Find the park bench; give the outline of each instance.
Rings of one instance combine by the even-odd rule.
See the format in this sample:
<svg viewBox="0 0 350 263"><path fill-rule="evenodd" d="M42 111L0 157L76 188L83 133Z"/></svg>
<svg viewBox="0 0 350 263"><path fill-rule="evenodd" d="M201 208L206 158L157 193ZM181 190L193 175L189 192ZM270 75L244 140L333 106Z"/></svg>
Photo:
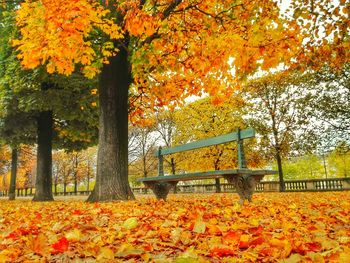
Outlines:
<svg viewBox="0 0 350 263"><path fill-rule="evenodd" d="M278 171L270 170L252 170L247 168L244 151L243 139L246 139L255 137L255 130L251 128L243 130L239 129L235 132L189 143L169 148L160 148L155 154L158 158L158 176L137 179L138 181L144 183L145 186L153 191L157 198L165 200L171 188L176 187L176 184L180 181L198 180L207 179L225 178L230 183L234 184L240 197L240 202L243 203L245 199L251 200L252 195L258 182L267 174L276 174ZM237 141L238 169L218 170L190 173L186 173L171 175L164 175L163 162L164 155L166 155L193 150L214 145L227 143L233 141Z"/></svg>

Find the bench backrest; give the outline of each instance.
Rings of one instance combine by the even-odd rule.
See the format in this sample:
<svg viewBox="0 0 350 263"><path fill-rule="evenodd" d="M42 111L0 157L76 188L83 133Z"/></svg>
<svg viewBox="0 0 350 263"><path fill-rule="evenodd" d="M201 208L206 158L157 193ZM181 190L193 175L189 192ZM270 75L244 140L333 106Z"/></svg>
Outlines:
<svg viewBox="0 0 350 263"><path fill-rule="evenodd" d="M255 131L252 127L247 129L243 130L238 129L236 132L232 132L228 134L218 136L189 143L169 148L163 148L159 147L159 150L154 154L159 158L158 169L158 176L164 175L163 166L163 155L166 155L181 152L192 150L196 149L225 143L235 141L237 141L238 147L238 162L239 168L247 168L245 160L243 145L243 139L255 137Z"/></svg>

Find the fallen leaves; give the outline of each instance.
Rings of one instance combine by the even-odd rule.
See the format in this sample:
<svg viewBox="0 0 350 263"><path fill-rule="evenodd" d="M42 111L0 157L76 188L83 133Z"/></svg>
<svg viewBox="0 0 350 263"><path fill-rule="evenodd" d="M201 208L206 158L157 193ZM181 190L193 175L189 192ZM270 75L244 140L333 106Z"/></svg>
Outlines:
<svg viewBox="0 0 350 263"><path fill-rule="evenodd" d="M57 253L62 253L68 250L69 246L69 242L66 237L62 237L57 241L59 242L54 243L52 246L52 248L55 250L52 252Z"/></svg>
<svg viewBox="0 0 350 263"><path fill-rule="evenodd" d="M286 262L349 262L350 254L350 227L349 223L350 199L350 192L329 192L327 193L264 193L255 195L254 203L241 207L236 205L238 198L235 194L197 195L171 195L168 202L157 201L152 197L141 197L136 201L93 204L78 201L43 203L34 203L25 200L10 202L6 200L0 200L0 262L22 262L53 261L67 262L76 260L106 262L186 262Z"/></svg>

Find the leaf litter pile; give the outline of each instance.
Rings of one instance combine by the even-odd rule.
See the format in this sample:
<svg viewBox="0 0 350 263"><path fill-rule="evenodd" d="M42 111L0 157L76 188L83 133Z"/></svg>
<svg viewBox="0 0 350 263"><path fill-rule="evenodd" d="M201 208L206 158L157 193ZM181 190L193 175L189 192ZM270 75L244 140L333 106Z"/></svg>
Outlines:
<svg viewBox="0 0 350 263"><path fill-rule="evenodd" d="M170 195L167 202L157 201L152 197L140 197L135 201L90 204L80 201L60 201L39 203L26 200L12 201L0 200L0 262L220 262L350 262L350 191L344 192L310 193L269 193L255 194L253 203L239 206L237 194Z"/></svg>

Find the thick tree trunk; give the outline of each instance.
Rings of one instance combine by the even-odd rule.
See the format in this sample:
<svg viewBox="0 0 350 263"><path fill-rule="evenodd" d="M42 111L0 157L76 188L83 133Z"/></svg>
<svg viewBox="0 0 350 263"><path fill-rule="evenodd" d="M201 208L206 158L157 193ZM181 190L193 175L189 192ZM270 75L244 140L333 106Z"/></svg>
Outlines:
<svg viewBox="0 0 350 263"><path fill-rule="evenodd" d="M33 201L50 201L54 200L52 192L52 138L53 120L52 111L46 111L39 114L38 121L37 158L37 169L36 184L36 189Z"/></svg>
<svg viewBox="0 0 350 263"><path fill-rule="evenodd" d="M281 157L279 153L277 153L276 156L277 163L278 169L279 178L280 192L285 192L285 187L283 175L282 162L282 161Z"/></svg>
<svg viewBox="0 0 350 263"><path fill-rule="evenodd" d="M15 200L16 192L16 182L17 172L18 154L17 147L13 147L15 148L12 148L11 161L11 174L9 192L9 200Z"/></svg>
<svg viewBox="0 0 350 263"><path fill-rule="evenodd" d="M117 55L109 59L110 63L104 65L100 76L99 89L100 120L99 125L99 145L97 161L97 174L95 187L87 201L91 202L134 199L134 196L129 185L128 178L128 90L131 83L131 76L127 50L120 45L120 50ZM126 47L128 43L124 43Z"/></svg>

